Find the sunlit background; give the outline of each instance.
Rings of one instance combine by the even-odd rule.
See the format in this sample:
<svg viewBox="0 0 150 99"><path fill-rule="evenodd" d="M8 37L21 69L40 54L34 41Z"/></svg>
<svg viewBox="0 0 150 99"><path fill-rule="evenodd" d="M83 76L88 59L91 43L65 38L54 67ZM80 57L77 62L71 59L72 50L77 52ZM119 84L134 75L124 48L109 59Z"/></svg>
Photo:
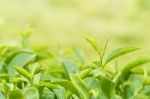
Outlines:
<svg viewBox="0 0 150 99"><path fill-rule="evenodd" d="M144 53L150 53L149 41L150 43L150 0L0 0L0 42L12 41L20 39L17 33L19 31L25 31L29 28L33 28L33 33L30 39L31 44L44 44L49 46L53 48L57 48L58 46L65 47L74 46L79 47L88 52L92 50L84 40L83 41L82 35L86 34L96 39L99 45L103 46L106 40L109 40L108 50L124 46L135 46L143 48Z"/></svg>

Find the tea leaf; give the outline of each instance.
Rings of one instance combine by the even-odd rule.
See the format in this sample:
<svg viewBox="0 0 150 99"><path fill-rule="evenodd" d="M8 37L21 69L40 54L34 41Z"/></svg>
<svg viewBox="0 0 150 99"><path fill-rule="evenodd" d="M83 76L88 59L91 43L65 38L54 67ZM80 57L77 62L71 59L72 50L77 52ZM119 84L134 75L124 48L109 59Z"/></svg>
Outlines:
<svg viewBox="0 0 150 99"><path fill-rule="evenodd" d="M150 84L146 86L145 85L142 91L141 90L140 94L148 95L146 96L150 97Z"/></svg>
<svg viewBox="0 0 150 99"><path fill-rule="evenodd" d="M77 48L73 48L76 55L82 64L85 62L85 57L83 51L80 50L82 49Z"/></svg>
<svg viewBox="0 0 150 99"><path fill-rule="evenodd" d="M77 67L75 63L73 61L65 59L65 60L62 61L65 73L66 78L69 80L70 80L69 72L70 73L75 73L77 69L76 67Z"/></svg>
<svg viewBox="0 0 150 99"><path fill-rule="evenodd" d="M16 89L12 91L9 96L9 99L25 99L25 97L23 95L22 91L20 89Z"/></svg>
<svg viewBox="0 0 150 99"><path fill-rule="evenodd" d="M25 77L30 81L32 81L33 76L26 70L24 68L17 66L13 67L17 70L16 71Z"/></svg>
<svg viewBox="0 0 150 99"><path fill-rule="evenodd" d="M143 77L143 85L150 85L150 77Z"/></svg>
<svg viewBox="0 0 150 99"><path fill-rule="evenodd" d="M70 91L76 94L77 95L79 95L78 91L76 89L70 81L65 80L61 80L59 81L55 81L52 83L56 83L64 87L65 89Z"/></svg>
<svg viewBox="0 0 150 99"><path fill-rule="evenodd" d="M133 74L135 75L131 75L129 79L129 81L128 81L132 91L134 94L138 94L143 87L143 83L142 85L143 82L141 77L137 75Z"/></svg>
<svg viewBox="0 0 150 99"><path fill-rule="evenodd" d="M2 90L5 96L7 96L7 94L8 94L10 90L5 80L2 81L2 87L3 85L2 89L3 88Z"/></svg>
<svg viewBox="0 0 150 99"><path fill-rule="evenodd" d="M72 83L74 86L78 91L80 95L80 99L89 99L90 98L90 94L89 89L83 81L84 80L81 80L78 76L71 74L70 73L70 78Z"/></svg>
<svg viewBox="0 0 150 99"><path fill-rule="evenodd" d="M135 95L129 98L130 99L149 99L149 97L145 95L141 94L136 94L138 95Z"/></svg>
<svg viewBox="0 0 150 99"><path fill-rule="evenodd" d="M99 78L99 83L105 95L109 98L111 98L114 94L115 89L114 91L116 84L114 82L107 78L101 75L97 75L95 76L98 80Z"/></svg>
<svg viewBox="0 0 150 99"><path fill-rule="evenodd" d="M34 87L30 87L26 89L25 89L24 93L23 93L25 97L25 99L39 99L39 94L38 90Z"/></svg>
<svg viewBox="0 0 150 99"><path fill-rule="evenodd" d="M144 57L140 58L134 61L129 63L123 68L122 72L121 76L122 74L121 78L123 79L127 79L128 75L128 74L130 71L132 69L139 66L150 62L150 57Z"/></svg>
<svg viewBox="0 0 150 99"><path fill-rule="evenodd" d="M44 88L42 94L41 99L55 99L56 98L54 93L47 88Z"/></svg>
<svg viewBox="0 0 150 99"><path fill-rule="evenodd" d="M33 60L34 59L36 55L32 53L23 52L18 54L10 61L10 63L8 65L8 74L13 75L15 74L15 69L14 71L13 66L18 66L23 67Z"/></svg>
<svg viewBox="0 0 150 99"><path fill-rule="evenodd" d="M129 53L140 49L138 48L130 47L126 47L124 48L120 48L111 52L111 53L107 55L104 61L104 64L102 65L105 65L109 62L113 60L114 60L114 59Z"/></svg>
<svg viewBox="0 0 150 99"><path fill-rule="evenodd" d="M57 89L59 87L57 85L47 82L41 81L43 82L40 82L39 86L43 86L48 88L51 89Z"/></svg>
<svg viewBox="0 0 150 99"><path fill-rule="evenodd" d="M84 78L87 77L91 70L92 69L87 69L83 70L77 74L80 78Z"/></svg>
<svg viewBox="0 0 150 99"><path fill-rule="evenodd" d="M95 50L96 52L100 53L100 51L97 45L95 40L92 38L85 35L84 38Z"/></svg>
<svg viewBox="0 0 150 99"><path fill-rule="evenodd" d="M60 89L55 89L54 92L57 98L58 99L66 99L66 90L62 87L58 88Z"/></svg>
<svg viewBox="0 0 150 99"><path fill-rule="evenodd" d="M107 99L107 98L102 90L102 89L99 83L99 80L93 77L88 77L84 79L84 80L87 85L91 90L90 91L92 95L92 99Z"/></svg>

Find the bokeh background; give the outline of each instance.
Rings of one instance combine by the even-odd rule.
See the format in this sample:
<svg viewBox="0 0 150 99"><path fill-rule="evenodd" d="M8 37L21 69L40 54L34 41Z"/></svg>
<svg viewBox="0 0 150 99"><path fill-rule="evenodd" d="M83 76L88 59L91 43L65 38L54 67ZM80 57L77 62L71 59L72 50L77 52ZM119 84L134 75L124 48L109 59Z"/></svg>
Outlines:
<svg viewBox="0 0 150 99"><path fill-rule="evenodd" d="M93 51L85 42L81 36L85 34L95 38L100 46L103 46L106 40L109 39L109 43L108 50L112 50L112 49L124 46L135 46L143 48L142 53L146 54L150 53L150 43L149 45L150 39L150 0L0 0L0 42L14 41L19 39L17 32L20 31L25 31L29 28L33 28L33 33L31 37L30 41L32 45L39 44L43 45L47 45L54 49L61 47L64 48L72 46L79 47L83 49L90 57L90 54L94 56L91 52Z"/></svg>

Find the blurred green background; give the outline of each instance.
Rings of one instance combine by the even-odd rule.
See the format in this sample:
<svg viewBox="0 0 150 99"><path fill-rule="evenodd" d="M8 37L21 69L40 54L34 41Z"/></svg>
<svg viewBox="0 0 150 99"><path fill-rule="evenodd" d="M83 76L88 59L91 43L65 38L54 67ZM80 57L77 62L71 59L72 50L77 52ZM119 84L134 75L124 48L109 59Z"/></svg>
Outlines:
<svg viewBox="0 0 150 99"><path fill-rule="evenodd" d="M86 34L96 39L100 46L103 46L106 40L109 39L109 45L108 49L113 50L112 49L124 46L135 46L143 48L143 53L150 53L149 41L150 43L150 0L0 0L0 42L12 41L20 39L16 32L19 31L25 31L29 28L33 28L33 34L30 40L32 45L38 44L42 45L44 44L49 46L54 49L60 47L64 48L72 46L79 47L81 48L89 54L93 54L87 52L91 52L91 48L85 42L82 38L82 35Z"/></svg>

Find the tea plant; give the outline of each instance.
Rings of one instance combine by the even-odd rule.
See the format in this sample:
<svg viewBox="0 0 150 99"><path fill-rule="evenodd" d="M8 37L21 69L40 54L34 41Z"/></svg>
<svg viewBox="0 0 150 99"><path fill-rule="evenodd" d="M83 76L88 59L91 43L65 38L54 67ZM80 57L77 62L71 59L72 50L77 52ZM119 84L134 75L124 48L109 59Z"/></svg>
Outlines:
<svg viewBox="0 0 150 99"><path fill-rule="evenodd" d="M139 48L131 47L126 47L117 49L113 51L108 54L107 55L105 51L107 47L107 41L104 48L99 48L96 43L94 39L87 36L84 36L85 39L98 54L100 60L88 63L85 58L84 53L78 48L73 48L74 53L77 57L69 58L60 58L53 55L51 53L47 47L29 47L28 37L30 36L30 31L25 34L21 32L22 40L20 44L4 44L0 46L0 73L1 71L0 78L0 99L150 99L150 72L146 66L140 66L150 62L150 57L141 57L132 61L126 65L121 69L118 69L118 65L113 63L116 63L116 59L122 56L135 51L139 50Z"/></svg>

